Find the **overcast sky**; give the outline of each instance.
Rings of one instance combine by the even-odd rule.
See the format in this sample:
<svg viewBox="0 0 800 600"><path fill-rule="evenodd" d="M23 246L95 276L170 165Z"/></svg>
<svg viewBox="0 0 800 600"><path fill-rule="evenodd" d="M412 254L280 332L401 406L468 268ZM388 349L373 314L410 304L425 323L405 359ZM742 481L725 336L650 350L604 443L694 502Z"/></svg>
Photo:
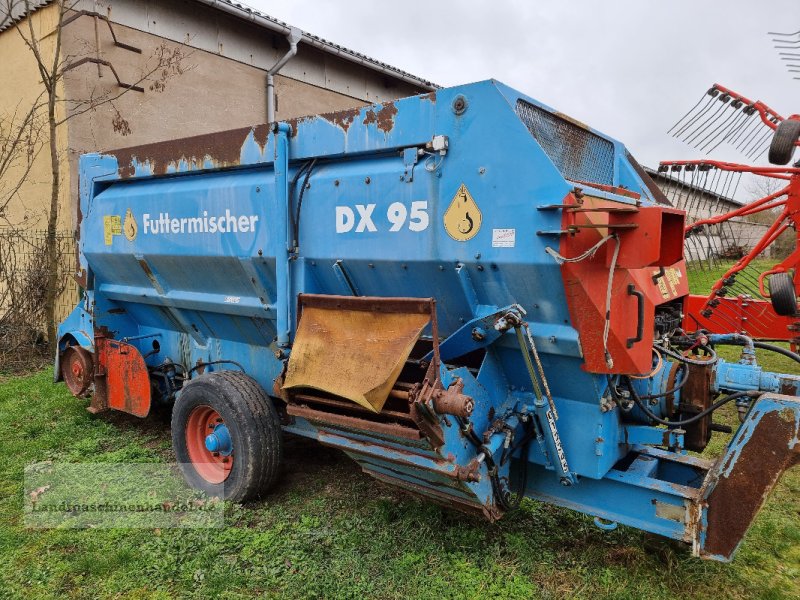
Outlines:
<svg viewBox="0 0 800 600"><path fill-rule="evenodd" d="M253 7L302 29L361 52L445 87L493 77L625 143L640 162L654 167L661 159L702 157L694 150L665 133L715 81L753 99L761 99L784 116L800 111L800 84L781 62L767 31L800 31L800 2L796 0L770 0L759 3L741 0L648 1L644 0L528 0L462 0L458 2L420 0L386 3L373 0L247 0ZM743 157L721 145L714 153L715 159L741 161Z"/></svg>

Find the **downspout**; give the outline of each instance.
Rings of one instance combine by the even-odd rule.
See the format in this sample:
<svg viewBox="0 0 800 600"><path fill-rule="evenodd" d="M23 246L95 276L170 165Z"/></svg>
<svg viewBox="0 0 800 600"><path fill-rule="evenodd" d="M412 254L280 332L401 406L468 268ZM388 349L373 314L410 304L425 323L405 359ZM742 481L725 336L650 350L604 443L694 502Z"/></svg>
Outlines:
<svg viewBox="0 0 800 600"><path fill-rule="evenodd" d="M288 51L267 73L267 82L266 86L267 98L267 123L275 123L274 75L278 73L292 57L296 55L298 47L298 43L302 37L302 33L299 29L292 27L287 36L290 47Z"/></svg>

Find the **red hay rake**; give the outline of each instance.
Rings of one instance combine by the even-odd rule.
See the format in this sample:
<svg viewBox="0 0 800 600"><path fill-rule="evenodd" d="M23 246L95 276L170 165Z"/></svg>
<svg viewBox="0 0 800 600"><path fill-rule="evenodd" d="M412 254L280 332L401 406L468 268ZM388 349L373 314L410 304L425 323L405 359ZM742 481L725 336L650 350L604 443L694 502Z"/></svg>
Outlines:
<svg viewBox="0 0 800 600"><path fill-rule="evenodd" d="M795 275L800 259L799 229L800 215L800 162L792 166L756 166L709 160L661 161L658 171L666 181L665 192L671 202L687 211L689 224L685 230L685 253L688 271L698 279L713 277L709 295L691 295L686 305L685 325L692 329L702 328L714 333L744 333L754 338L800 342L800 317L798 313ZM761 101L754 101L715 83L699 102L670 129L669 133L708 154L725 142L752 160L757 160L768 150L769 161L776 165L785 165L791 161L795 148L800 145L800 114L785 118ZM735 197L744 174L766 182L770 192L748 204L741 204ZM787 231L792 231L792 250L780 257L775 256L776 240ZM731 211L723 209L737 204L741 205Z"/></svg>

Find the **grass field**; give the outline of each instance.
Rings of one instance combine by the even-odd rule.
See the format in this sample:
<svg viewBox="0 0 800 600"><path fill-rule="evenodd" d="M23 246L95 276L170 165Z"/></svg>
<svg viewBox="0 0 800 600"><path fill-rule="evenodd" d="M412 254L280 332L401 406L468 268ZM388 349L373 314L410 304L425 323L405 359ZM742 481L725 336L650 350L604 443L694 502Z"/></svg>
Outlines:
<svg viewBox="0 0 800 600"><path fill-rule="evenodd" d="M263 502L226 506L226 527L218 529L70 529L28 530L22 520L22 477L24 465L43 460L74 462L171 462L168 422L162 417L148 417L144 422L118 414L94 417L60 385L53 385L50 372L0 379L0 413L2 420L0 479L0 597L29 598L172 598L247 598L259 595L287 597L400 598L800 598L800 468L786 474L753 526L732 565L693 560L685 547L623 526L612 532L599 531L586 516L529 500L498 523L492 524L413 499L364 476L345 456L305 440L287 439L285 476ZM785 359L761 356L767 369L790 370L795 366ZM728 436L716 433L710 452L720 452ZM718 419L736 425L735 410L729 409Z"/></svg>

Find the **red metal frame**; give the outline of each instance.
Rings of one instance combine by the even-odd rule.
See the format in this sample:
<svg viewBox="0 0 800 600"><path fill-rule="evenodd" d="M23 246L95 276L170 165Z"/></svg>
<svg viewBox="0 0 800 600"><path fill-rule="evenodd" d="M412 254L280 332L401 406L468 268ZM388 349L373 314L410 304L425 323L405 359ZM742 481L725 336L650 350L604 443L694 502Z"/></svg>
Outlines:
<svg viewBox="0 0 800 600"><path fill-rule="evenodd" d="M685 235L700 226L717 224L728 220L782 207L781 213L768 228L756 245L730 268L713 286L708 296L691 296L687 302L685 323L687 328L694 329L699 325L713 331L715 325L706 316L707 312L714 304L725 303L732 309L739 327L756 337L774 339L784 339L795 343L799 319L779 316L773 311L770 303L764 300L752 299L745 301L728 299L719 295L726 279L747 268L758 255L762 253L788 228L793 227L796 233L795 250L786 258L767 271L761 273L758 278L759 292L764 299L769 299L769 293L764 287L764 279L771 274L796 270L800 262L800 168L790 167L758 167L718 161L700 160L686 161L664 161L660 166L668 168L691 165L733 172L746 173L786 181L786 185L779 190L756 201L724 214L694 222L686 226ZM747 325L754 313L767 318L757 331L748 330ZM765 111L775 114L769 107L760 103ZM750 102L745 98L739 97L744 101ZM800 281L795 283L796 289Z"/></svg>
<svg viewBox="0 0 800 600"><path fill-rule="evenodd" d="M583 370L594 373L627 373L642 374L651 371L655 307L688 295L688 285L683 254L681 233L684 228L684 212L666 206L645 206L600 198L576 189L567 195L559 206L562 210L562 233L558 253L569 258L581 255L610 233L616 234L617 239L602 246L592 258L578 262L565 262L561 267L568 307L573 324L579 332L584 359ZM607 348L613 364L607 364L603 342L609 271L616 243L619 247L613 277ZM638 303L642 304L642 323L638 323ZM642 337L637 336L641 327Z"/></svg>
<svg viewBox="0 0 800 600"><path fill-rule="evenodd" d="M716 89L721 93L729 96L733 99L738 101L757 110L763 123L772 129L775 130L780 122L787 119L783 117L778 113L760 100L754 101L722 85L715 83L711 89ZM790 120L800 120L800 115L794 114L787 118ZM794 144L800 147L800 140Z"/></svg>

